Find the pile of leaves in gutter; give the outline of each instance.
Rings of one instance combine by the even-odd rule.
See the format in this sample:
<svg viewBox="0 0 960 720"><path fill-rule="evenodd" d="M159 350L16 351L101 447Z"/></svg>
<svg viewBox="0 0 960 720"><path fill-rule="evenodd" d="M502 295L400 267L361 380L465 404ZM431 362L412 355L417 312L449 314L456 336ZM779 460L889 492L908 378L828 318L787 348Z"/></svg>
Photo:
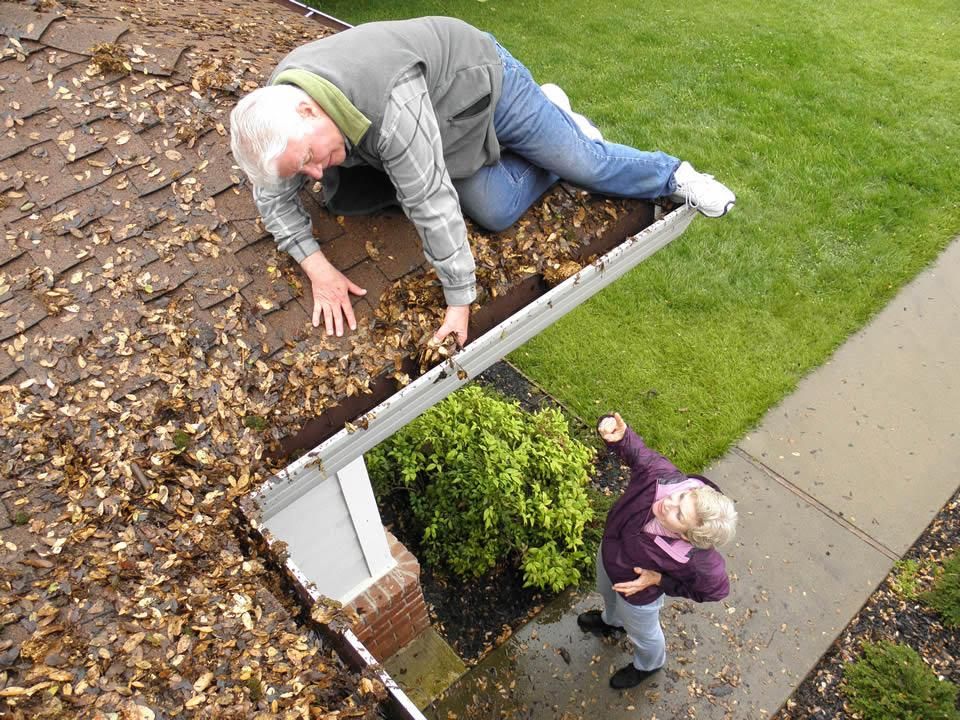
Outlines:
<svg viewBox="0 0 960 720"><path fill-rule="evenodd" d="M774 718L774 720L824 720L841 717L858 717L850 710L844 690L843 667L861 658L863 644L884 640L912 647L936 675L960 685L960 629L946 627L939 615L922 601L920 595L932 586L937 568L960 547L960 492L959 490L937 515L926 530L852 620Z"/></svg>
<svg viewBox="0 0 960 720"><path fill-rule="evenodd" d="M501 297L531 276L542 276L549 286L557 285L582 270L581 262L576 259L593 240L607 232L635 207L634 203L593 197L588 193L563 186L549 193L512 228L497 235L484 234L468 221L468 235L476 265L478 296L474 311L482 304ZM396 378L402 385L409 381L402 371L404 357L417 355L420 373L449 358L456 348L429 349L429 340L442 321L445 306L441 287L434 271L416 277L407 276L396 282L385 292L375 313L374 329L384 334L388 346L401 352L390 352ZM388 371L388 365L384 364L380 371Z"/></svg>
<svg viewBox="0 0 960 720"><path fill-rule="evenodd" d="M120 326L106 321L99 336L73 351L83 371L77 384L60 388L52 381L0 387L0 445L3 501L15 511L13 527L2 532L3 564L0 574L0 618L5 628L0 649L1 696L10 717L55 717L98 709L123 712L132 717L170 716L194 709L224 717L253 717L259 712L292 717L369 717L382 689L351 676L311 634L298 627L289 611L267 589L264 564L256 557L245 557L231 532L233 505L270 467L257 462L264 449L263 437L244 422L264 407L227 326L219 329L224 343L203 354L169 309L146 313L141 326ZM144 392L116 395L128 377L148 372L156 380ZM46 338L52 359L71 347L65 339Z"/></svg>

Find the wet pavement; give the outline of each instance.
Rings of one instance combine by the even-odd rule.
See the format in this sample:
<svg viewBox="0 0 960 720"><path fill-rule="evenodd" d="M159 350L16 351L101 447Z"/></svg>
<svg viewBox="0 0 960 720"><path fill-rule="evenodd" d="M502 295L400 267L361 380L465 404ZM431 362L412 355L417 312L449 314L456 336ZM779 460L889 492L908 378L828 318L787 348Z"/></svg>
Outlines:
<svg viewBox="0 0 960 720"><path fill-rule="evenodd" d="M699 605L679 598L668 602L662 614L669 655L665 670L629 692L610 690L608 676L630 660L626 639L603 640L578 630L575 615L599 604L599 595L563 595L467 674L425 713L431 719L517 718L570 720L580 718L667 720L674 718L766 718L776 712L884 577L958 487L954 468L960 461L960 427L956 421L960 387L955 368L960 348L960 244L956 240L933 265L900 292L866 328L854 336L706 473L736 500L741 519L737 543L725 549L732 581L730 595L724 602Z"/></svg>

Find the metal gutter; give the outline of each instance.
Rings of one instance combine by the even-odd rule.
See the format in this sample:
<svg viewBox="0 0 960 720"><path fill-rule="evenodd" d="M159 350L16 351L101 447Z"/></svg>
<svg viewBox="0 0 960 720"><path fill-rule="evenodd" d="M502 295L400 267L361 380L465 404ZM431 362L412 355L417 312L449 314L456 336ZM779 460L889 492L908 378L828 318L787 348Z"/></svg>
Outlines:
<svg viewBox="0 0 960 720"><path fill-rule="evenodd" d="M391 709L401 720L427 720L420 710L410 699L403 690L369 652L363 644L349 628L340 631L340 636L344 642L344 646L338 647L338 653L343 657L354 657L353 662L360 663L365 663L367 667L373 668L376 675L385 687L388 693Z"/></svg>
<svg viewBox="0 0 960 720"><path fill-rule="evenodd" d="M292 503L318 484L388 437L438 402L621 276L683 233L697 213L693 208L681 206L623 242L576 274L520 310L471 343L456 355L426 373L353 422L352 427L343 429L293 463L265 484L253 498L262 512L262 522L268 525L270 516Z"/></svg>

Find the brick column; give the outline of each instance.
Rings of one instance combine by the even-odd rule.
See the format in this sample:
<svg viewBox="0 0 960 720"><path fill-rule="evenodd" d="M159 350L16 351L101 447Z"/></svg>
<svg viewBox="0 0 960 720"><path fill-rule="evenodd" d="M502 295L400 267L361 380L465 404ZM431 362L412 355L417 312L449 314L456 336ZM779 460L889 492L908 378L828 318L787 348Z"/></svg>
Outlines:
<svg viewBox="0 0 960 720"><path fill-rule="evenodd" d="M346 605L357 611L361 620L354 626L353 630L366 647L379 661L383 662L405 646L431 624L420 585L420 567L418 561L391 533L387 532L387 539L391 553L398 565Z"/></svg>

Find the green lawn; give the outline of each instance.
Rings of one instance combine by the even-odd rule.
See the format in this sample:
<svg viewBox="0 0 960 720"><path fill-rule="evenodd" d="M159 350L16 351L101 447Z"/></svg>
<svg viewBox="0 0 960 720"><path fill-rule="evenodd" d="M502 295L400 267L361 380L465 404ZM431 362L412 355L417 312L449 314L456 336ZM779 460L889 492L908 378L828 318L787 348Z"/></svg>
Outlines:
<svg viewBox="0 0 960 720"><path fill-rule="evenodd" d="M650 442L692 472L724 452L850 334L859 328L960 231L960 19L955 0L879 0L867 4L834 0L712 3L666 2L475 0L349 1L322 2L323 11L350 22L438 14L456 15L492 32L544 82L554 81L566 89L576 109L590 116L610 139L677 155L721 178L738 193L738 207L724 220L698 219L684 236L511 356L516 364L587 420L608 409L618 409Z"/></svg>

